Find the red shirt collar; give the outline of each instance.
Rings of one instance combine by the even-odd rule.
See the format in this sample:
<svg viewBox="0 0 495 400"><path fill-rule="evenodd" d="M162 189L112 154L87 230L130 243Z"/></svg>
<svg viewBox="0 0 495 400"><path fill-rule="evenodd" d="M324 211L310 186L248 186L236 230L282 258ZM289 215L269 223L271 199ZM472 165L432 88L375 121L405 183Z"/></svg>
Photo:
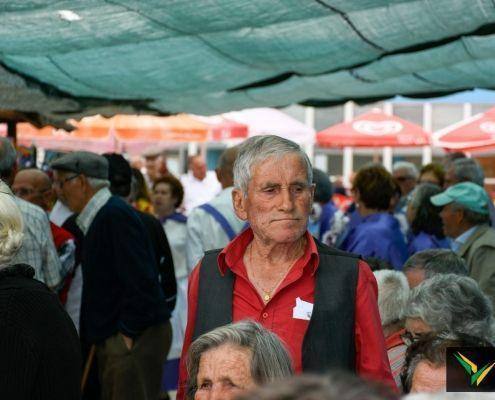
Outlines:
<svg viewBox="0 0 495 400"><path fill-rule="evenodd" d="M220 253L217 260L221 275L225 274L227 268L233 269L231 268L243 257L247 247L253 239L254 235L251 228L248 228L241 233L228 244ZM301 258L303 261L302 266L310 268L312 276L315 272L319 264L319 257L315 241L308 231L306 231L305 236L307 240L304 254Z"/></svg>

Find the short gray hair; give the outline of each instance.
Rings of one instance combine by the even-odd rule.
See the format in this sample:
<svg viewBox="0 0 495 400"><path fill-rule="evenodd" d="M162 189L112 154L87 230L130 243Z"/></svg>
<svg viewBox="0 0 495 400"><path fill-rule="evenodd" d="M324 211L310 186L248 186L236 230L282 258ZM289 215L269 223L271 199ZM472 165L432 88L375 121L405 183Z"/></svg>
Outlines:
<svg viewBox="0 0 495 400"><path fill-rule="evenodd" d="M278 136L272 135L262 135L253 137L246 139L239 147L239 152L236 160L234 164L234 186L239 189L245 194L247 193L249 182L251 178L252 170L255 165L271 157L282 157L289 154L294 154L298 155L306 168L307 181L310 186L313 181L312 165L306 153L302 150L300 146L294 142Z"/></svg>
<svg viewBox="0 0 495 400"><path fill-rule="evenodd" d="M22 245L23 235L23 221L21 212L16 203L15 198L8 186L4 182L0 180L0 268L7 266L17 253Z"/></svg>
<svg viewBox="0 0 495 400"><path fill-rule="evenodd" d="M259 324L253 321L246 320L217 328L200 336L191 345L188 352L186 365L188 374L187 389L187 399L193 399L197 389L197 377L199 370L199 366L202 354L209 350L219 347L225 344L230 344L249 349L252 353L251 366L251 374L254 381L258 384L262 384L275 381L293 374L293 370L290 356L279 338L273 333L264 328Z"/></svg>
<svg viewBox="0 0 495 400"><path fill-rule="evenodd" d="M378 306L382 324L384 326L400 321L409 297L409 287L408 282L404 274L401 272L389 270L374 271L374 273L378 286Z"/></svg>
<svg viewBox="0 0 495 400"><path fill-rule="evenodd" d="M467 181L472 182L482 187L484 186L484 180L485 178L483 170L479 164L473 159L469 158L461 158L456 160L452 163L452 167L454 171L454 174L458 182L463 182Z"/></svg>
<svg viewBox="0 0 495 400"><path fill-rule="evenodd" d="M410 270L417 269L424 270L426 280L438 274L454 274L466 276L468 275L467 265L464 259L451 250L445 249L428 249L416 253L407 260L403 267L403 271L404 273Z"/></svg>
<svg viewBox="0 0 495 400"><path fill-rule="evenodd" d="M111 185L109 180L91 177L86 177L87 180L89 185L92 189L96 191L103 188L109 188Z"/></svg>
<svg viewBox="0 0 495 400"><path fill-rule="evenodd" d="M476 212L467 208L463 205L456 202L451 203L454 210L462 210L464 219L470 224L474 226L475 225L482 225L490 223L490 217L489 213L485 214Z"/></svg>
<svg viewBox="0 0 495 400"><path fill-rule="evenodd" d="M452 274L440 274L424 281L412 290L403 317L408 318L419 318L431 327L435 333L451 333L457 335L469 335L485 339L492 342L494 338L493 327L492 306L490 300L481 290L476 281L469 277Z"/></svg>
<svg viewBox="0 0 495 400"><path fill-rule="evenodd" d="M17 159L17 153L13 145L9 139L4 137L0 137L0 177L6 177L11 174Z"/></svg>
<svg viewBox="0 0 495 400"><path fill-rule="evenodd" d="M394 172L398 170L404 169L407 170L409 176L416 179L419 178L419 171L415 164L412 163L407 161L398 161L393 164L392 171Z"/></svg>

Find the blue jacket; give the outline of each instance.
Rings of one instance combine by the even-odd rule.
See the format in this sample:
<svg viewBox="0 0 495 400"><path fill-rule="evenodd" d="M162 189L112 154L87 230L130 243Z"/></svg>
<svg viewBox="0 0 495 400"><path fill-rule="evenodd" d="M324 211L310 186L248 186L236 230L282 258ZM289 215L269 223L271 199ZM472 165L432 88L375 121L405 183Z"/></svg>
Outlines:
<svg viewBox="0 0 495 400"><path fill-rule="evenodd" d="M397 220L389 212L381 212L364 217L355 225L351 229L341 245L342 250L358 254L364 258L369 257L381 259L391 264L395 269L400 270L408 257L407 245Z"/></svg>
<svg viewBox="0 0 495 400"><path fill-rule="evenodd" d="M118 197L112 196L96 215L85 237L82 257L83 289L81 312L82 335L91 343L100 343L117 332L121 332L130 337L134 338L147 328L168 320L171 314L160 286L154 255L148 235L141 220L131 207Z"/></svg>
<svg viewBox="0 0 495 400"><path fill-rule="evenodd" d="M442 248L446 249L450 248L449 242L447 238L443 238L441 239L433 235L421 231L418 235L411 234L408 235L408 247L409 255L412 255L416 253L424 250Z"/></svg>

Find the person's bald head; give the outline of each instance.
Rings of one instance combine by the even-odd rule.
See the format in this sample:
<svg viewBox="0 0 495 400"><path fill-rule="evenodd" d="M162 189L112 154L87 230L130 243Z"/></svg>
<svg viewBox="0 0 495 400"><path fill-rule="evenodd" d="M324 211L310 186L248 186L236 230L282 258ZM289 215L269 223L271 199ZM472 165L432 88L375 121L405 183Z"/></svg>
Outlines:
<svg viewBox="0 0 495 400"><path fill-rule="evenodd" d="M18 172L15 177L12 187L12 189L15 195L42 208L47 211L51 208L53 201L53 193L51 180L45 172L37 169L25 169Z"/></svg>
<svg viewBox="0 0 495 400"><path fill-rule="evenodd" d="M234 146L225 150L220 156L216 170L217 178L221 184L223 189L230 187L234 185L233 176L233 171L234 163L237 157L238 151L238 146Z"/></svg>
<svg viewBox="0 0 495 400"><path fill-rule="evenodd" d="M201 181L205 179L207 170L206 163L204 159L201 155L194 155L196 156L191 156L189 159L189 168L192 172L193 176L197 179Z"/></svg>

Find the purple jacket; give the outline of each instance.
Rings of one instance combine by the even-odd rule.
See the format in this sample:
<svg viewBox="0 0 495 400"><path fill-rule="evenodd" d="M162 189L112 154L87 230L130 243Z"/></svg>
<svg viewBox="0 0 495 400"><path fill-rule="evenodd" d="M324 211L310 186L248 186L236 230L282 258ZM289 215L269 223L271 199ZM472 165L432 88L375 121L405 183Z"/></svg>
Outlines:
<svg viewBox="0 0 495 400"><path fill-rule="evenodd" d="M358 224L352 227L341 246L342 250L358 254L364 258L369 257L377 258L385 261L391 264L396 270L400 270L408 257L408 252L406 242L399 225L398 221L389 212L381 212L364 217Z"/></svg>
<svg viewBox="0 0 495 400"><path fill-rule="evenodd" d="M442 248L446 249L450 248L448 238L443 238L441 239L433 235L421 231L418 235L410 234L408 237L408 245L409 255L412 255L416 253L424 250Z"/></svg>

